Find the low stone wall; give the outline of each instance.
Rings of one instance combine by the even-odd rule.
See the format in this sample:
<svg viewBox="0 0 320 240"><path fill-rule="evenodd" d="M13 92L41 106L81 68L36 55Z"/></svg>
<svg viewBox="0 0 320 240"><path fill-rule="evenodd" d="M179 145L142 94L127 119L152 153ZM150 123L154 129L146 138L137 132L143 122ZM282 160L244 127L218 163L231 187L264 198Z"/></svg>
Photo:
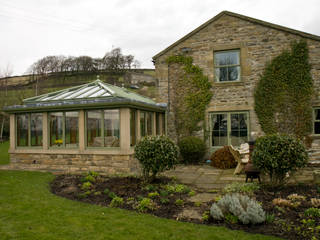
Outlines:
<svg viewBox="0 0 320 240"><path fill-rule="evenodd" d="M41 154L19 153L10 153L10 160L11 164L16 166L17 168L22 169L26 168L26 170L34 169L35 170L46 170L50 172L69 173L80 173L84 172L93 171L103 174L135 173L138 173L140 168L137 160L131 155L105 155L83 154Z"/></svg>

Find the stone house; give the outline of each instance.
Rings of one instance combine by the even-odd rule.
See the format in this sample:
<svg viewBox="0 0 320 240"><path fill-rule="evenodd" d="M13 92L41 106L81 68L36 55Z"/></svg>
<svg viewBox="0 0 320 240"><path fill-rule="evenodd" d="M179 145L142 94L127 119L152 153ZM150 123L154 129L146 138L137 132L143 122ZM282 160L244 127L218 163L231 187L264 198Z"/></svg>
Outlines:
<svg viewBox="0 0 320 240"><path fill-rule="evenodd" d="M313 147L317 149L317 138L320 134L320 37L307 33L295 30L231 12L223 11L171 45L153 57L157 80L159 84L159 94L162 102L168 103L168 133L175 138L174 119L170 102L172 98L172 83L177 75L176 68L167 65L166 60L169 56L183 54L193 57L194 64L202 68L205 75L207 75L212 84L213 97L206 110L207 132L209 137L208 144L212 151L224 145L232 145L237 146L244 142L263 134L254 110L254 89L265 67L266 63L286 49L290 49L290 43L294 40L306 39L309 49L310 63L312 67L311 73L313 78L316 95L313 100L312 105L314 109L313 120Z"/></svg>

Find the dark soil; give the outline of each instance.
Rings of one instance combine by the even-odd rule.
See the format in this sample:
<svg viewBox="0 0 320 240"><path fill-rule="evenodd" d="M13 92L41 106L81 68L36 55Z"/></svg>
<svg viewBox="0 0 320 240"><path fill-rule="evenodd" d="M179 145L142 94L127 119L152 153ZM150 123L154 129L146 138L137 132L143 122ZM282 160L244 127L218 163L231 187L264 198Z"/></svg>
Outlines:
<svg viewBox="0 0 320 240"><path fill-rule="evenodd" d="M236 230L241 230L252 233L257 233L276 236L286 239L312 239L313 235L316 239L320 239L320 230L313 230L316 226L320 226L320 218L311 218L304 215L305 210L312 207L311 202L311 198L320 198L320 189L315 185L303 185L287 186L276 191L263 187L253 195L257 201L261 202L263 209L269 214L273 214L275 218L274 222L257 225L252 225L234 224L216 221L212 219L205 221L201 219L194 219L178 218L178 214L185 208L197 210L202 215L204 212L209 211L213 202L203 203L200 207L189 201L189 197L188 193L183 193L171 192L166 196L159 196L151 197L147 195L152 192L165 193L165 185L172 185L176 184L169 178L162 178L151 184L144 183L140 178L132 177L97 177L89 193L84 197L85 190L81 190L83 176L77 175L59 175L51 184L51 188L52 192L60 196L75 200L108 207L112 200L110 196L104 193L105 189L116 194L119 197L123 198L124 202L119 208L137 211L137 203L143 198L152 198L156 207L152 210L146 210L145 212L156 216L201 224L224 226ZM293 207L288 207L284 206L278 207L274 206L272 202L275 198L287 199L288 196L294 193L304 196L305 200L300 200L300 205ZM177 205L175 201L179 199L183 200L183 204ZM167 203L163 203L163 199L167 199Z"/></svg>
<svg viewBox="0 0 320 240"><path fill-rule="evenodd" d="M154 192L164 192L163 186L170 184L175 184L170 178L161 178L150 184L143 182L140 178L132 177L98 177L96 183L93 184L92 193L86 197L82 197L82 195L85 191L81 190L82 180L83 176L75 175L59 175L51 184L51 188L52 192L60 196L70 199L103 206L109 206L112 200L104 191L106 188L117 195L119 197L123 198L124 204L118 207L121 208L131 210L136 210L135 207L140 199L145 198L151 198L156 205L155 210L146 210L145 212L156 216L165 218L176 219L179 212L181 212L184 207L195 207L193 203L188 201L188 193L171 193L166 196L157 196L152 198L148 196L149 193ZM202 212L202 213L209 209L212 203L208 203L196 208ZM183 200L183 204L177 205L175 201L179 199ZM167 199L168 203L161 203L161 199ZM95 195L94 192L101 192L101 195ZM202 221L193 220L191 221L200 223ZM151 184L154 189L150 189ZM133 202L130 198L134 198ZM180 219L185 221L188 219Z"/></svg>

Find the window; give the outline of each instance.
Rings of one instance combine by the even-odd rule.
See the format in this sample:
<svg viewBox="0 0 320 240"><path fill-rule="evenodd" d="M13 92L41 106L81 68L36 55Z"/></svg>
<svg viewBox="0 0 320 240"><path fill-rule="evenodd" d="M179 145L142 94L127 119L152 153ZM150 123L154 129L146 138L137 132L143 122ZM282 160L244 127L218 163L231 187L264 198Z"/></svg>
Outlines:
<svg viewBox="0 0 320 240"><path fill-rule="evenodd" d="M136 117L137 119L136 114L136 110L134 109L130 109L130 146L135 146L136 144Z"/></svg>
<svg viewBox="0 0 320 240"><path fill-rule="evenodd" d="M211 113L209 118L211 122L210 124L211 130L211 147L220 146L224 146L228 145L239 146L243 143L248 142L249 130L249 118L247 112L234 112L229 113Z"/></svg>
<svg viewBox="0 0 320 240"><path fill-rule="evenodd" d="M107 147L119 147L120 145L119 138L120 140L120 128L119 123L120 125L119 118L119 110L104 110L104 137L104 146Z"/></svg>
<svg viewBox="0 0 320 240"><path fill-rule="evenodd" d="M140 127L141 137L143 137L147 135L152 135L153 127L153 113L151 112L147 112L141 111L140 114Z"/></svg>
<svg viewBox="0 0 320 240"><path fill-rule="evenodd" d="M160 130L160 115L161 117L160 113L156 113L156 135L161 135Z"/></svg>
<svg viewBox="0 0 320 240"><path fill-rule="evenodd" d="M42 113L28 113L26 114L17 114L16 116L17 138L17 146L20 147L38 146L42 146Z"/></svg>
<svg viewBox="0 0 320 240"><path fill-rule="evenodd" d="M17 146L21 147L25 146L29 146L29 114L18 114L20 115L16 115L17 136Z"/></svg>
<svg viewBox="0 0 320 240"><path fill-rule="evenodd" d="M79 117L78 112L66 112L65 115L65 137L66 147L78 147L79 138L78 123Z"/></svg>
<svg viewBox="0 0 320 240"><path fill-rule="evenodd" d="M52 112L54 113L49 113L49 131L50 147L60 147L58 148L67 147L78 147L79 141L78 124L78 120L79 116L78 112Z"/></svg>
<svg viewBox="0 0 320 240"><path fill-rule="evenodd" d="M42 124L42 113L34 113L30 114L30 128L31 142L31 146L42 146L42 140L43 138L42 133L43 129Z"/></svg>
<svg viewBox="0 0 320 240"><path fill-rule="evenodd" d="M314 130L314 134L320 134L320 108L318 109L314 109L313 120L314 120L314 124L313 128Z"/></svg>
<svg viewBox="0 0 320 240"><path fill-rule="evenodd" d="M162 135L166 135L166 119L165 114L162 114Z"/></svg>
<svg viewBox="0 0 320 240"><path fill-rule="evenodd" d="M144 137L146 134L146 128L145 117L146 113L141 111L140 114L140 133L141 137Z"/></svg>
<svg viewBox="0 0 320 240"><path fill-rule="evenodd" d="M214 55L214 67L215 81L218 82L222 82L239 81L240 79L240 51L238 50L233 50L229 51L223 51L215 52Z"/></svg>
<svg viewBox="0 0 320 240"><path fill-rule="evenodd" d="M89 147L119 147L120 145L119 138L120 140L120 114L118 109L113 110L92 110L86 112L86 123L87 145Z"/></svg>

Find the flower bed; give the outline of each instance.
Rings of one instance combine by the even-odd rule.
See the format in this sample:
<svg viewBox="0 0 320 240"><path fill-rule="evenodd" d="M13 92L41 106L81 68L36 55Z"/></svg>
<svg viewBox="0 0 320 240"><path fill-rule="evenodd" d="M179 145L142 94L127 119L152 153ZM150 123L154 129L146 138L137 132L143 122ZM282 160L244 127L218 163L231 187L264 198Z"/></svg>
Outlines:
<svg viewBox="0 0 320 240"><path fill-rule="evenodd" d="M192 201L193 196L203 194L199 191L195 191L184 185L176 183L173 179L165 178L159 178L151 184L144 182L141 178L135 177L103 177L93 173L86 175L59 175L51 184L52 193L74 200L105 206L121 208L146 213L161 217L197 223L212 225L225 226L232 229L241 230L253 233L258 233L278 236L285 239L320 239L320 187L313 185L303 185L287 186L275 191L266 187L260 187L255 184L233 184L228 186L221 192L213 191L215 196L211 200L204 202L196 202ZM248 204L259 208L260 204L265 214L265 219L262 223L254 224L251 223L260 221L244 220L252 215L251 209L245 209L249 216L237 216L237 210L232 209L219 219L214 219L210 213L210 209L217 209L211 207L215 203L219 204L226 194L234 194L239 197L238 194L247 195L258 204ZM196 218L180 215L185 210L192 212L197 212L200 217ZM263 216L260 209L259 211L260 216ZM246 208L245 203L241 204Z"/></svg>

